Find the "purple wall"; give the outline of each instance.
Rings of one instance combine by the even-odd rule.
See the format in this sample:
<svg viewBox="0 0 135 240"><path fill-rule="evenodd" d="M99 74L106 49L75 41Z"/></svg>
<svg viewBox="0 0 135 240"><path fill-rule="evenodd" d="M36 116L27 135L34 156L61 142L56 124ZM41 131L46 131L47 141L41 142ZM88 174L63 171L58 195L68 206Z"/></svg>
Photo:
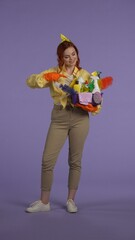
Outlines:
<svg viewBox="0 0 135 240"><path fill-rule="evenodd" d="M135 64L135 33L134 29L135 17L135 0L104 0L68 1L63 4L62 0L51 1L37 0L0 0L0 71L1 75L0 94L0 143L1 147L0 156L0 183L2 194L2 198L20 194L25 199L31 199L32 194L38 195L40 188L40 167L42 152L47 131L49 125L52 103L48 89L38 90L31 90L26 86L25 81L28 75L39 72L57 64L56 57L56 48L60 41L59 34L62 33L71 39L78 47L80 51L81 66L89 71L100 70L103 76L111 75L114 79L114 83L112 87L104 91L104 105L101 114L91 118L91 129L86 144L83 159L83 169L80 187L79 197L83 196L91 198L117 198L121 197L130 198L135 196L134 188L135 176L134 172L135 166L135 148L134 144L135 134L134 126L135 118L135 112L134 107L135 103L134 94L135 82L134 78ZM54 191L59 188L66 192L67 170L67 142L60 155L55 171L55 176Z"/></svg>

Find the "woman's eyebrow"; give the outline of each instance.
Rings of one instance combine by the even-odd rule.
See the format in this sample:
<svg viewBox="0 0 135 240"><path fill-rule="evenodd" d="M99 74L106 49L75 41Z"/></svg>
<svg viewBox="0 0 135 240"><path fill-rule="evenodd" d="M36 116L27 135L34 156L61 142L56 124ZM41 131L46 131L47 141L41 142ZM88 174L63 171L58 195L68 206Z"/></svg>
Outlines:
<svg viewBox="0 0 135 240"><path fill-rule="evenodd" d="M63 56L70 56L70 54L66 54ZM76 52L74 51L72 52L70 53L73 54Z"/></svg>

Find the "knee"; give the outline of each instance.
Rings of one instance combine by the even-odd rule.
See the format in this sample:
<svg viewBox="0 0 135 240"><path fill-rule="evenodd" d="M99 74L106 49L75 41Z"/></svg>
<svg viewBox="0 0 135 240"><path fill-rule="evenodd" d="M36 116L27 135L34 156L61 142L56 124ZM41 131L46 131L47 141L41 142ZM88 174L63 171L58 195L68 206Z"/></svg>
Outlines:
<svg viewBox="0 0 135 240"><path fill-rule="evenodd" d="M82 152L80 152L73 155L70 155L68 161L69 166L71 169L75 169L78 170L76 169L80 170L81 168L81 162L82 156Z"/></svg>
<svg viewBox="0 0 135 240"><path fill-rule="evenodd" d="M78 171L82 170L81 169L81 161L69 161L69 165L70 169Z"/></svg>
<svg viewBox="0 0 135 240"><path fill-rule="evenodd" d="M42 170L45 171L52 171L54 167L52 163L48 161L42 161Z"/></svg>

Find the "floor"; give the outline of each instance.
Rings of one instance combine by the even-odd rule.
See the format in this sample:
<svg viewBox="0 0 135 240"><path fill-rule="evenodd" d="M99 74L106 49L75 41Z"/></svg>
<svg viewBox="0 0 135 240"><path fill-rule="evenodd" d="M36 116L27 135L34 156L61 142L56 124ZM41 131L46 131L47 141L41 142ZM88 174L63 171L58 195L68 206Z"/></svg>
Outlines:
<svg viewBox="0 0 135 240"><path fill-rule="evenodd" d="M99 199L90 199L90 197L87 198L87 201L78 197L77 199L77 203L79 210L77 213L73 214L68 213L65 208L63 195L55 197L52 193L51 206L51 212L37 213L31 214L24 211L27 205L31 195L31 193L24 197L24 194L17 196L17 192L14 196L6 196L1 199L0 212L0 239L5 240L9 239L12 240L40 240L44 239L49 240L70 240L74 239L81 240L135 240L135 199L126 199L114 198L110 199L105 198Z"/></svg>

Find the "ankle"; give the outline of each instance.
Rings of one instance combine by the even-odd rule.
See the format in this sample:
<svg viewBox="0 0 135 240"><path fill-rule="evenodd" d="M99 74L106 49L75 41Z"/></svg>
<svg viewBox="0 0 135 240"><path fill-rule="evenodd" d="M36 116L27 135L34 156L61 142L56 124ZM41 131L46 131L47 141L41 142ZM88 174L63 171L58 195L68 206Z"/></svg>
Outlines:
<svg viewBox="0 0 135 240"><path fill-rule="evenodd" d="M42 199L40 199L43 204L47 205L49 202L49 201Z"/></svg>
<svg viewBox="0 0 135 240"><path fill-rule="evenodd" d="M70 201L74 201L74 198L69 197L68 199L67 197L67 201L72 200Z"/></svg>

